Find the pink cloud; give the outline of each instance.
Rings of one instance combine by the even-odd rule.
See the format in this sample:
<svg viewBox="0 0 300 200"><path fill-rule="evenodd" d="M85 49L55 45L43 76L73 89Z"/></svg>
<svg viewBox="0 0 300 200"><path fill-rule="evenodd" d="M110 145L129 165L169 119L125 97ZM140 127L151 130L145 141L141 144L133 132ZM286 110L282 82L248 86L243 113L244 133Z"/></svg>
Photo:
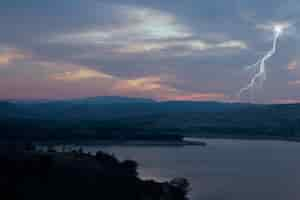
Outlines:
<svg viewBox="0 0 300 200"><path fill-rule="evenodd" d="M31 72L15 74L10 77L6 77L0 80L0 84L4 86L0 88L0 96L13 99L60 99L93 96L99 96L112 95L136 97L143 97L152 98L158 100L190 100L197 101L220 100L224 100L226 96L222 93L206 92L193 92L179 89L170 84L175 82L176 78L169 75L158 74L133 78L125 78L113 75L103 71L90 68L87 66L64 63L40 62L33 62L29 64L34 67L35 71L34 72L40 76L32 76Z"/></svg>
<svg viewBox="0 0 300 200"><path fill-rule="evenodd" d="M225 99L225 95L222 93L191 93L187 92L183 94L175 94L174 96L170 96L166 98L169 100L173 100L184 101L204 101L219 100L223 100Z"/></svg>
<svg viewBox="0 0 300 200"><path fill-rule="evenodd" d="M276 100L272 100L272 103L279 104L293 104L300 103L300 99L274 99Z"/></svg>
<svg viewBox="0 0 300 200"><path fill-rule="evenodd" d="M10 63L15 61L18 60L24 59L30 56L28 53L25 53L15 49L6 49L1 52L0 50L0 65L5 65L10 64Z"/></svg>
<svg viewBox="0 0 300 200"><path fill-rule="evenodd" d="M288 84L292 86L300 85L300 80L292 80L294 81L289 81Z"/></svg>
<svg viewBox="0 0 300 200"><path fill-rule="evenodd" d="M296 60L291 61L288 65L288 69L289 71L293 71L297 69L297 64L298 64Z"/></svg>

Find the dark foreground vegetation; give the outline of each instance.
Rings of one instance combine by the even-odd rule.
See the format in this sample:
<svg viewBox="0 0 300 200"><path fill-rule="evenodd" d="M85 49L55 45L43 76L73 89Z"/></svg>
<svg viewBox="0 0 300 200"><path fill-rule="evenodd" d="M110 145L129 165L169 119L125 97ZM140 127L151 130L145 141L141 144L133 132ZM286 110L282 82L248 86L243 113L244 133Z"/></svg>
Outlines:
<svg viewBox="0 0 300 200"><path fill-rule="evenodd" d="M23 141L42 140L63 140L67 142L73 140L114 140L118 141L131 140L164 141L181 141L183 136L211 137L222 138L246 138L296 140L300 140L300 104L282 105L261 105L230 103L204 102L157 102L145 99L134 99L119 97L96 97L85 99L60 101L40 102L14 102L10 101L4 102L0 102L0 140L19 140Z"/></svg>
<svg viewBox="0 0 300 200"><path fill-rule="evenodd" d="M137 168L137 162L129 160L120 161L113 156L99 151L96 155L87 154L80 151L75 151L66 153L58 153L53 151L47 152L38 152L33 150L34 148L30 146L26 146L27 151L16 151L11 148L5 150L1 150L0 157L0 199L49 200L68 199L75 200L92 199L115 200L185 200L189 187L187 180L182 178L178 178L168 182L161 183L151 180L142 180L138 177Z"/></svg>

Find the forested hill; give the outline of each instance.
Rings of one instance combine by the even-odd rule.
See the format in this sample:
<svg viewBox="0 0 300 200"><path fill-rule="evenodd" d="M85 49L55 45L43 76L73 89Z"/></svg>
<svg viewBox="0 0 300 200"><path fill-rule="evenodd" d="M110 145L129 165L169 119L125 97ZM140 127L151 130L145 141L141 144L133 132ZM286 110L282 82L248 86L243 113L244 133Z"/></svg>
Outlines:
<svg viewBox="0 0 300 200"><path fill-rule="evenodd" d="M95 97L91 98L70 100L58 101L4 101L0 102L0 116L5 117L30 118L35 119L50 119L61 120L65 119L68 120L72 119L95 120L101 120L125 118L139 116L144 116L167 113L204 112L221 112L235 110L251 106L250 104L232 104L213 102L199 102L177 101L157 102L150 99L127 98L123 97Z"/></svg>
<svg viewBox="0 0 300 200"><path fill-rule="evenodd" d="M97 97L85 99L58 101L16 102L8 101L0 103L0 121L1 137L11 136L16 137L21 136L25 138L33 134L42 137L48 134L69 137L76 135L87 137L98 137L115 135L124 137L133 134L173 134L216 137L246 137L265 138L296 139L300 138L300 105L296 104L286 105L264 105L229 103L207 102L158 102L148 99L136 99L117 97Z"/></svg>

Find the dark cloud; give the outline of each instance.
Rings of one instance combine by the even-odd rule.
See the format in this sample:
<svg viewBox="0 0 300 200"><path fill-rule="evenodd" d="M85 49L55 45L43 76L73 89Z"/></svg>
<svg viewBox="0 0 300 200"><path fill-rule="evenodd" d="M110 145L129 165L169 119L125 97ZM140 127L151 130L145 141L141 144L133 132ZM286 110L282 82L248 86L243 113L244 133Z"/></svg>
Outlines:
<svg viewBox="0 0 300 200"><path fill-rule="evenodd" d="M300 79L300 69L296 68L292 75L287 69L290 62L300 60L298 54L299 38L295 37L296 28L299 24L300 14L300 3L296 0L282 0L262 1L258 0L198 1L142 0L37 0L19 1L3 0L0 4L0 22L1 26L0 41L0 48L9 48L30 56L26 57L27 61L10 62L11 73L6 72L10 70L5 66L5 73L23 75L16 70L21 68L29 74L40 74L43 68L38 65L34 67L27 63L37 62L62 63L85 67L125 79L136 79L143 77L168 75L176 78L166 80L166 84L181 91L223 93L230 96L246 83L251 72L244 72L243 67L252 63L270 48L272 33L257 29L257 25L278 21L291 21L295 26L292 34L286 36L280 40L280 48L275 57L267 63L268 76L265 92L259 93L259 101L270 102L275 99L298 98L295 94L297 87L288 85L290 79ZM54 70L46 70L50 75L58 70L59 66ZM70 70L65 68L70 65L62 65L60 70ZM9 54L2 54L2 60ZM282 92L275 89L282 88Z"/></svg>

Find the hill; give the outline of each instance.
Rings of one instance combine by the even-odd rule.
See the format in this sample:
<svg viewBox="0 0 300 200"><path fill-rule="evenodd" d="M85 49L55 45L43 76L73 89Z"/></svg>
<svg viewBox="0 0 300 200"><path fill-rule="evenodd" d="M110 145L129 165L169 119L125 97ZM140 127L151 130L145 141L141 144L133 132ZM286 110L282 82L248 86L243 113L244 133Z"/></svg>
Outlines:
<svg viewBox="0 0 300 200"><path fill-rule="evenodd" d="M0 125L1 133L0 137L5 138L29 138L34 135L37 138L95 138L99 139L110 138L131 138L137 135L150 135L175 134L187 136L254 138L266 138L298 140L300 137L300 105L296 104L284 105L263 105L232 103L208 102L183 102L179 101L157 102L150 99L136 99L117 97L96 97L84 99L58 101L36 102L0 102Z"/></svg>

